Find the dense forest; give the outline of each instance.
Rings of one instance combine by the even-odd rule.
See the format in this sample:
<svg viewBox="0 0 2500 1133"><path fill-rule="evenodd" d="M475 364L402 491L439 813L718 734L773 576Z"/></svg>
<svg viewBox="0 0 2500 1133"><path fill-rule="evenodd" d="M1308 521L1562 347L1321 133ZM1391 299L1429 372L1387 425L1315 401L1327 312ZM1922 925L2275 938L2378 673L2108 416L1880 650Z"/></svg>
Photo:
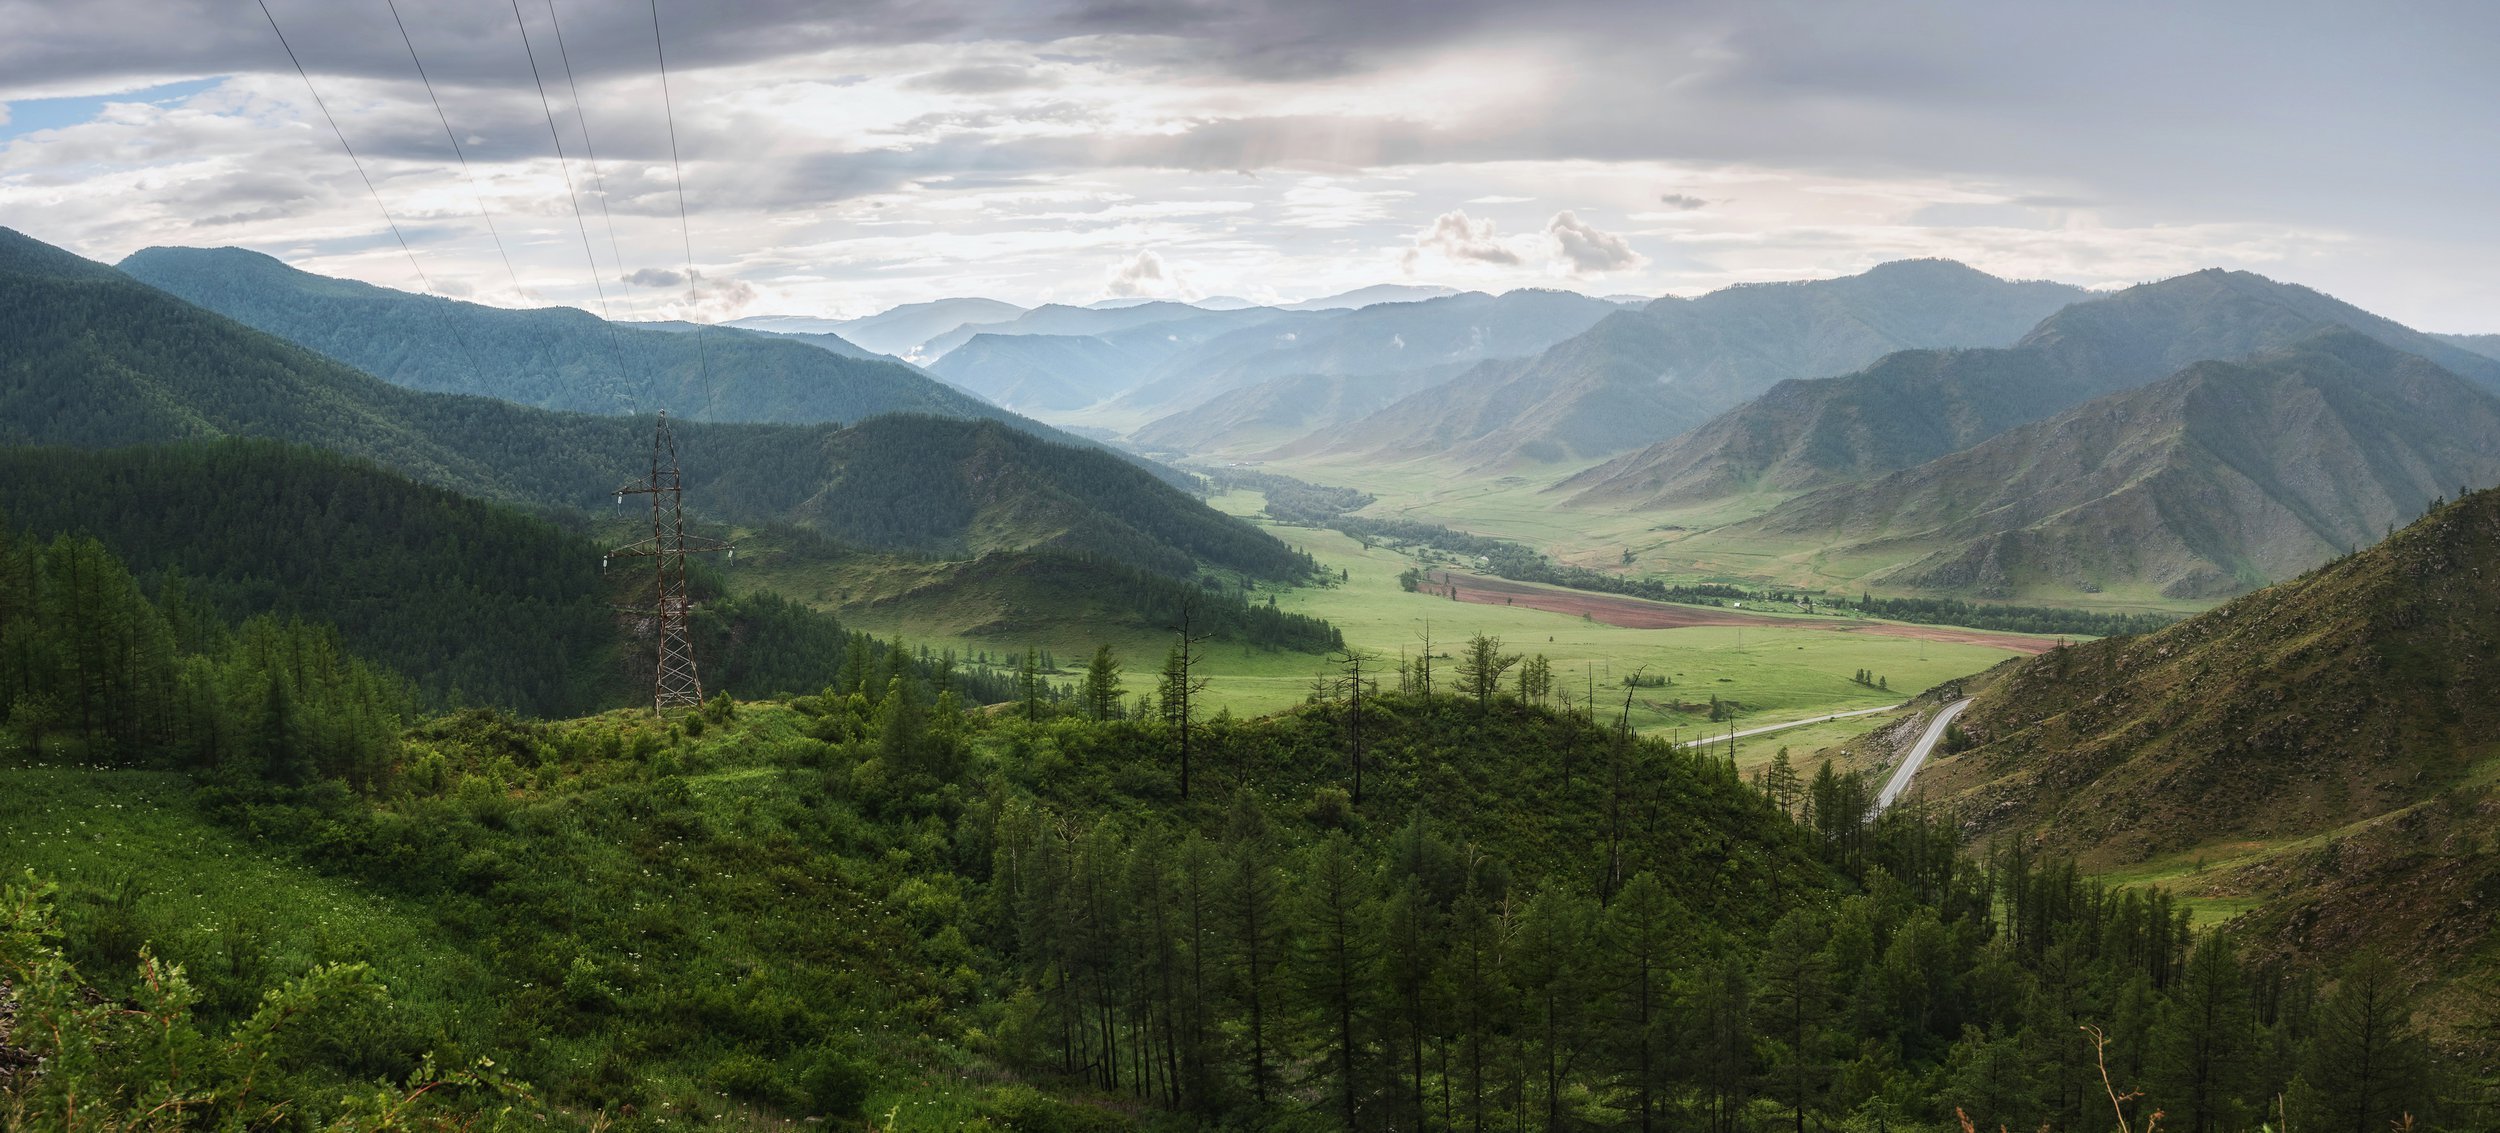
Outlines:
<svg viewBox="0 0 2500 1133"><path fill-rule="evenodd" d="M715 702L666 722L638 713L534 724L474 710L390 731L388 683L341 657L301 691L265 657L235 661L225 715L251 741L173 781L136 778L110 806L46 807L45 790L109 791L114 780L39 778L83 756L55 741L17 747L3 843L38 869L77 852L42 833L75 812L134 842L177 820L370 897L382 914L325 926L257 919L194 897L175 857L53 891L16 884L0 908L0 970L22 984L15 1044L46 1062L0 1104L143 1106L167 1089L163 1060L99 1058L99 1049L271 1051L194 1063L201 1110L245 1116L280 1099L301 1122L358 1121L387 1102L404 1116L639 1130L813 1116L910 1128L1689 1129L2047 1127L2236 1129L2287 1114L2299 1128L2469 1127L2484 1118L2462 1065L2436 1061L2389 966L2364 954L2332 972L2254 969L2157 891L2110 888L2012 850L1973 860L1950 825L1909 811L1874 816L1866 783L1823 766L1807 777L1782 758L1751 783L1720 757L1645 740L1545 703L1494 641L1473 642L1457 672L1245 722L1192 713L1188 669L1167 664L1143 712L1113 657L1064 699L1027 686L1015 710L970 712L952 667L854 639L818 691L776 703ZM43 702L67 706L121 633L71 630ZM104 578L94 550L66 541L40 553L46 577ZM160 1018L169 978L151 963L184 965L179 1018ZM301 1002L300 1032L272 1038L269 1005ZM183 747L114 749L159 766ZM252 731L277 703L295 725ZM355 742L326 747L325 718Z"/></svg>

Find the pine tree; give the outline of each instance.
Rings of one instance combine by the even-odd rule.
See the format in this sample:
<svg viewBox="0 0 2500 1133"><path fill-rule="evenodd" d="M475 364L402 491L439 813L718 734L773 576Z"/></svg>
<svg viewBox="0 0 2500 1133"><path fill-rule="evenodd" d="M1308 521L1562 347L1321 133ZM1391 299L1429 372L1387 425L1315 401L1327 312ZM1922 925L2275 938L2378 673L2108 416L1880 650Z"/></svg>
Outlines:
<svg viewBox="0 0 2500 1133"><path fill-rule="evenodd" d="M2152 1033L2148 1060L2153 1093L2172 1127L2198 1133L2237 1127L2243 1114L2238 1100L2246 1094L2256 1050L2257 1032L2246 979L2225 936L2210 932L2197 943Z"/></svg>
<svg viewBox="0 0 2500 1133"><path fill-rule="evenodd" d="M1469 642L1466 651L1458 661L1463 690L1482 708L1488 707L1500 688L1502 676L1521 659L1519 655L1501 653L1502 639L1478 633Z"/></svg>
<svg viewBox="0 0 2500 1133"><path fill-rule="evenodd" d="M1106 644L1099 646L1087 668L1084 698L1088 716L1096 721L1116 719L1120 716L1120 701L1122 696L1121 665L1111 647Z"/></svg>
<svg viewBox="0 0 2500 1133"><path fill-rule="evenodd" d="M2345 971L2321 1006L2297 1091L2307 1116L2300 1124L2329 1133L2377 1133L2399 1125L2407 1115L2424 1116L2422 1087L2427 1076L2428 1055L2425 1043L2411 1027L2412 1002L2403 992L2401 974L2386 957L2372 954L2359 957Z"/></svg>

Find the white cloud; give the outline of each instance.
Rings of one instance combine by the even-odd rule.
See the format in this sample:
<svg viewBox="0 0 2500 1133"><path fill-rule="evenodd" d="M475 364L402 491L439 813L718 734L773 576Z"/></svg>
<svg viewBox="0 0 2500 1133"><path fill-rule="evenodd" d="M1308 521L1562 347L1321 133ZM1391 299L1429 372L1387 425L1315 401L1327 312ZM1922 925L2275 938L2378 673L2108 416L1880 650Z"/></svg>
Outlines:
<svg viewBox="0 0 2500 1133"><path fill-rule="evenodd" d="M1546 234L1553 242L1558 253L1557 268L1570 275L1604 274L1636 268L1646 263L1646 257L1633 250L1623 238L1580 221L1572 211L1564 210L1554 215L1547 225Z"/></svg>
<svg viewBox="0 0 2500 1133"><path fill-rule="evenodd" d="M1413 238L1412 246L1404 253L1403 262L1410 274L1421 263L1434 258L1461 264L1484 264L1509 267L1521 264L1524 257L1497 236L1492 220L1471 218L1464 210L1453 210L1439 215L1425 230Z"/></svg>
<svg viewBox="0 0 2500 1133"><path fill-rule="evenodd" d="M1104 289L1104 298L1174 298L1187 297L1191 294L1177 272L1167 267L1161 256L1151 249L1145 249L1110 270Z"/></svg>

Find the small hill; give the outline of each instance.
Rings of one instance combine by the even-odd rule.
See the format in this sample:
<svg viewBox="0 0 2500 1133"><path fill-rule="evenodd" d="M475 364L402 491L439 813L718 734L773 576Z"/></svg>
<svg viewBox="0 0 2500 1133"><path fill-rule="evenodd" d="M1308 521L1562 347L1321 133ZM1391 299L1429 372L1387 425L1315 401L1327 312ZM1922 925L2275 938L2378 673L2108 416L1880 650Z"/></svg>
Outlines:
<svg viewBox="0 0 2500 1133"><path fill-rule="evenodd" d="M952 298L898 306L871 316L843 321L796 316L761 316L731 321L730 325L775 333L832 333L875 353L908 357L930 339L962 326L1004 323L1024 314L1026 308L986 298Z"/></svg>
<svg viewBox="0 0 2500 1133"><path fill-rule="evenodd" d="M2259 351L2282 348L2331 328L2346 328L2430 360L2489 389L2500 390L2500 365L2311 290L2248 273L2209 270L2137 287L2056 312L2006 350L1917 350L1887 356L1859 372L1836 378L1788 381L1699 427L1584 472L1555 486L1576 505L1625 510L1685 505L1751 492L1791 492L1910 467L2106 393L2150 383L2202 359L2240 359Z"/></svg>
<svg viewBox="0 0 2500 1133"><path fill-rule="evenodd" d="M1460 366L1485 359L1531 355L1578 334L1619 309L1614 305L1568 291L1518 289L1498 296L1474 292L1414 302L1379 303L1352 310L1307 313L1272 319L1211 339L1164 362L1151 377L1104 409L1131 422L1146 422L1191 408L1226 392L1271 379L1298 375L1363 376Z"/></svg>
<svg viewBox="0 0 2500 1133"><path fill-rule="evenodd" d="M1082 409L1126 389L1155 359L1139 356L1101 337L1074 335L1017 335L981 333L945 355L930 367L931 372L1000 406L1025 412Z"/></svg>
<svg viewBox="0 0 2500 1133"><path fill-rule="evenodd" d="M2453 346L2500 361L2500 334L2435 334L2431 337Z"/></svg>
<svg viewBox="0 0 2500 1133"><path fill-rule="evenodd" d="M1270 449L1318 430L1364 417L1406 396L1444 384L1470 368L1464 362L1407 371L1353 375L1301 374L1275 378L1220 394L1203 403L1156 420L1129 434L1128 440L1145 451L1191 453L1252 452Z"/></svg>
<svg viewBox="0 0 2500 1133"><path fill-rule="evenodd" d="M2207 846L2285 847L2459 792L2484 788L2500 748L2500 661L2489 628L2500 622L2500 491L2483 490L2439 508L2380 544L2151 635L2093 641L2008 665L1960 722L1975 746L1922 772L1919 789L1987 836L2021 840L2104 867L2143 862Z"/></svg>
<svg viewBox="0 0 2500 1133"><path fill-rule="evenodd" d="M2220 597L2295 574L2368 543L2459 485L2500 484L2500 400L2432 364L2351 331L2336 330L2245 363L2201 362L2160 383L2103 397L1933 461L1870 481L1820 488L1724 531L1730 537L1812 543L1837 558L1898 563L1865 576L1876 585L1998 598L2062 599L2120 590L2187 599Z"/></svg>
<svg viewBox="0 0 2500 1133"><path fill-rule="evenodd" d="M2061 284L2007 281L1946 261L1904 261L1841 279L1732 287L1691 300L1665 298L1633 312L1618 310L1530 360L1488 362L1457 380L1279 450L1282 455L1335 455L1395 459L1440 455L1469 467L1604 457L1673 436L1783 380L1850 372L1900 348L2008 345L2048 314L2091 293Z"/></svg>
<svg viewBox="0 0 2500 1133"><path fill-rule="evenodd" d="M1294 311L1351 310L1382 303L1397 303L1414 302L1459 294L1458 289L1435 285L1377 284L1342 293L1281 305L1280 309Z"/></svg>
<svg viewBox="0 0 2500 1133"><path fill-rule="evenodd" d="M1051 335L1074 336L1102 335L1152 324L1208 319L1217 320L1212 325L1239 325L1239 320L1273 314L1265 310L1215 312L1173 301L1153 301L1114 308L1096 308L1055 304L1039 306L1005 321L959 326L934 336L919 346L915 358L925 365L932 365L977 335Z"/></svg>
<svg viewBox="0 0 2500 1133"><path fill-rule="evenodd" d="M303 272L268 256L242 249L145 248L121 262L124 273L176 296L399 385L425 391L484 395L547 409L629 414L669 409L675 417L693 421L821 423L901 412L998 419L1008 415L896 361L820 349L779 336L725 329L689 332L611 323L572 307L519 311L441 299Z"/></svg>

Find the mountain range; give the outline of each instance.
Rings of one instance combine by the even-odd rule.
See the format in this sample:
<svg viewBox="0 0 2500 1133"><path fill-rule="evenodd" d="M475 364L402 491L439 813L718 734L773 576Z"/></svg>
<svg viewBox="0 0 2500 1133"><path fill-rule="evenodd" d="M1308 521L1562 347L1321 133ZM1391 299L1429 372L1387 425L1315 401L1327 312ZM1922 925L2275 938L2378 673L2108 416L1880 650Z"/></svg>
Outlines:
<svg viewBox="0 0 2500 1133"><path fill-rule="evenodd" d="M1912 350L1888 355L1862 370L1838 377L1782 382L1753 400L1687 432L1582 472L1557 485L1575 505L1630 510L1691 505L1752 492L1781 493L1880 474L1953 453L2019 424L2044 418L2096 396L2157 380L2199 360L2245 358L2341 326L2434 361L2488 389L2500 390L2500 364L2311 290L2246 273L2209 270L2136 287L2057 311L2005 350Z"/></svg>
<svg viewBox="0 0 2500 1133"><path fill-rule="evenodd" d="M1841 279L1732 287L1690 300L1668 298L1615 314L1531 357L1491 359L1450 382L1277 449L1278 456L1378 460L1432 457L1458 468L1492 469L1512 464L1596 459L1672 436L1784 380L1847 373L1902 348L2008 345L2047 315L2092 294L2064 284L2005 281L1947 261L1901 261Z"/></svg>
<svg viewBox="0 0 2500 1133"><path fill-rule="evenodd" d="M808 423L850 421L898 411L994 420L1040 429L894 360L810 347L787 338L742 330L669 328L613 323L574 308L513 310L424 296L302 272L265 255L238 249L151 248L132 254L119 266L134 279L412 390L489 396L535 407L591 413L645 413L663 409L689 421Z"/></svg>
<svg viewBox="0 0 2500 1133"><path fill-rule="evenodd" d="M2149 590L2170 599L2212 599L2285 578L2365 545L2459 486L2500 484L2500 399L2434 364L2340 327L2243 362L2198 361L2163 381L2099 398L1913 468L1804 493L1767 513L1698 538L1810 544L1816 556L1864 563L1895 561L1861 576L1868 585L1994 598L2071 599L2106 592Z"/></svg>

